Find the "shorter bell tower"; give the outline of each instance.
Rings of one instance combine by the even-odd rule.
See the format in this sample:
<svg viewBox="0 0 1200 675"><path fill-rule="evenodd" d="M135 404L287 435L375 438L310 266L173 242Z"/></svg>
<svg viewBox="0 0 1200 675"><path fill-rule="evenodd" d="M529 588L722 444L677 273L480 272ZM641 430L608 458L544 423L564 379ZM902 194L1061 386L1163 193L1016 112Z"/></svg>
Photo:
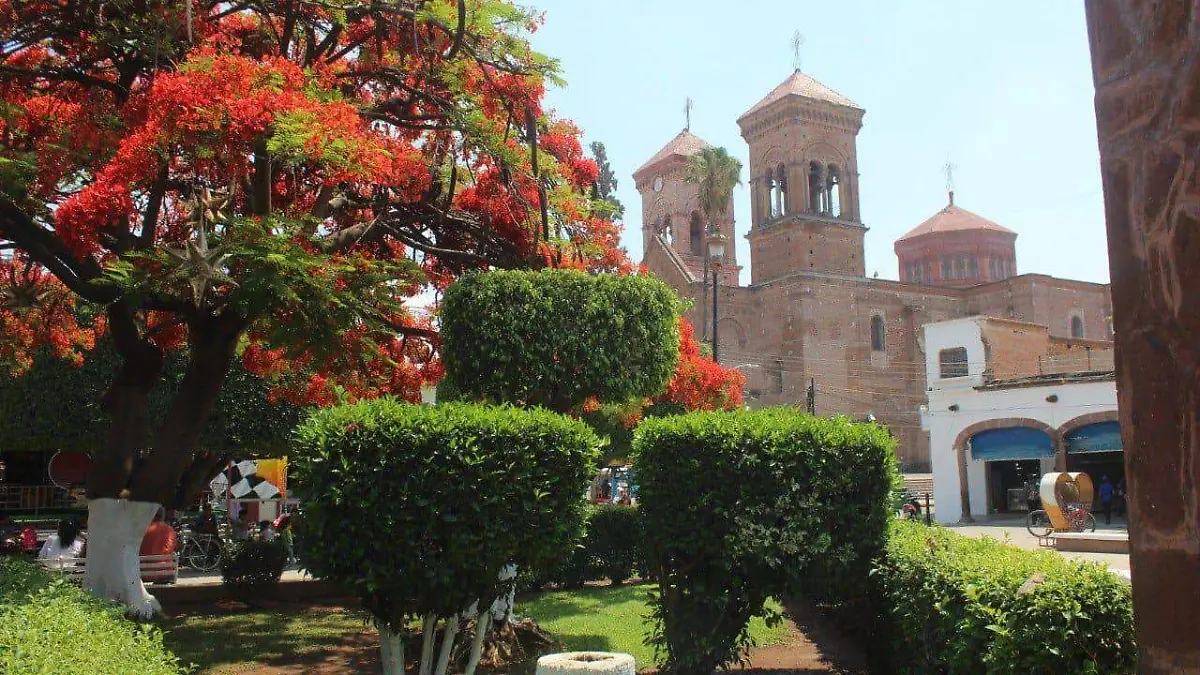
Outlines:
<svg viewBox="0 0 1200 675"><path fill-rule="evenodd" d="M701 211L698 186L685 180L686 168L690 157L711 145L685 128L632 175L642 200L643 260L657 259L650 253L655 246L664 246L672 257L681 262L696 280L703 279L708 269L707 230L705 217ZM729 207L721 221L715 224L728 241L719 273L724 284L736 285L740 269L736 259L734 211L731 197ZM651 270L665 277L663 270Z"/></svg>

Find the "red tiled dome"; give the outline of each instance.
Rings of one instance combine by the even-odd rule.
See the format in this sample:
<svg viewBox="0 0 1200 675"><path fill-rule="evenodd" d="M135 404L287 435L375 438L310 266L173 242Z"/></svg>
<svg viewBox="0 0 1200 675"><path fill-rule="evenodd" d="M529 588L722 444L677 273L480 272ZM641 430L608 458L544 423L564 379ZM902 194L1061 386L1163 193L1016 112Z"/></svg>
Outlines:
<svg viewBox="0 0 1200 675"><path fill-rule="evenodd" d="M861 109L858 105L849 99L797 69L793 74L774 89L764 98L742 115L739 120L751 115L784 98L791 95L812 99L847 107Z"/></svg>
<svg viewBox="0 0 1200 675"><path fill-rule="evenodd" d="M665 146L632 174L636 177L661 162L673 156L686 158L712 145L692 133L688 129L684 129Z"/></svg>
<svg viewBox="0 0 1200 675"><path fill-rule="evenodd" d="M896 241L903 241L929 234L959 231L967 231L982 230L1013 234L1014 232L996 223L955 205L951 203L933 216L902 236Z"/></svg>

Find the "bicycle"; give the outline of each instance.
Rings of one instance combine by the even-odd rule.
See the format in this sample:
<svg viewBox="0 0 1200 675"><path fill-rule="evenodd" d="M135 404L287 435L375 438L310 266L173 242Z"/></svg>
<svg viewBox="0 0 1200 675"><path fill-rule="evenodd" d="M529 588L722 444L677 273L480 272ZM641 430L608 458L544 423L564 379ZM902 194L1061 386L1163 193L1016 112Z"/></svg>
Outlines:
<svg viewBox="0 0 1200 675"><path fill-rule="evenodd" d="M1096 528L1096 521L1093 515L1085 510L1081 505L1069 504L1064 511L1071 532L1094 532ZM1026 517L1026 527L1030 534L1038 538L1047 537L1055 530L1045 510L1033 510Z"/></svg>
<svg viewBox="0 0 1200 675"><path fill-rule="evenodd" d="M220 566L221 554L221 542L217 536L209 534L203 534L186 531L180 535L180 545L179 554L181 563L193 569L203 572L213 572Z"/></svg>

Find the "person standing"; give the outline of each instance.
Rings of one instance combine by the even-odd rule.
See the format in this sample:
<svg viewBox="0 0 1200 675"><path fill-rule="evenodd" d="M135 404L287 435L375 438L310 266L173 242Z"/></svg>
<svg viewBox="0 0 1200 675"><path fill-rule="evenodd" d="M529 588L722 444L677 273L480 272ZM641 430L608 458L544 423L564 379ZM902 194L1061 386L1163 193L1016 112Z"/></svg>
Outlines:
<svg viewBox="0 0 1200 675"><path fill-rule="evenodd" d="M1105 524L1111 524L1111 519L1115 489L1113 485L1109 480L1108 475L1103 475L1098 490L1101 505L1101 509L1105 515Z"/></svg>
<svg viewBox="0 0 1200 675"><path fill-rule="evenodd" d="M213 512L211 503L205 501L202 507L201 514L195 519L193 527L196 533L216 536L220 533L217 519Z"/></svg>

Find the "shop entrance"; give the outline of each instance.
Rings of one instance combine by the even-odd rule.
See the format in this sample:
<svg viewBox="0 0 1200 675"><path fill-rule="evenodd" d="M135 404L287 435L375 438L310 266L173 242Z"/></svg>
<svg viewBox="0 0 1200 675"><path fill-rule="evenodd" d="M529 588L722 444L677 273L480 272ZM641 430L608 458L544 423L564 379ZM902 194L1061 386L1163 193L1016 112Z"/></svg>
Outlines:
<svg viewBox="0 0 1200 675"><path fill-rule="evenodd" d="M1053 460L1054 454L1053 442L1044 429L1017 426L983 431L972 436L969 442L972 459L983 462L986 491L987 512L992 514L1025 513L1029 508L1029 486L1041 477L1043 460Z"/></svg>
<svg viewBox="0 0 1200 675"><path fill-rule="evenodd" d="M987 463L988 507L990 513L1026 513L1029 508L1027 494L1030 483L1038 480L1041 475L1041 459L1021 460L992 461Z"/></svg>

